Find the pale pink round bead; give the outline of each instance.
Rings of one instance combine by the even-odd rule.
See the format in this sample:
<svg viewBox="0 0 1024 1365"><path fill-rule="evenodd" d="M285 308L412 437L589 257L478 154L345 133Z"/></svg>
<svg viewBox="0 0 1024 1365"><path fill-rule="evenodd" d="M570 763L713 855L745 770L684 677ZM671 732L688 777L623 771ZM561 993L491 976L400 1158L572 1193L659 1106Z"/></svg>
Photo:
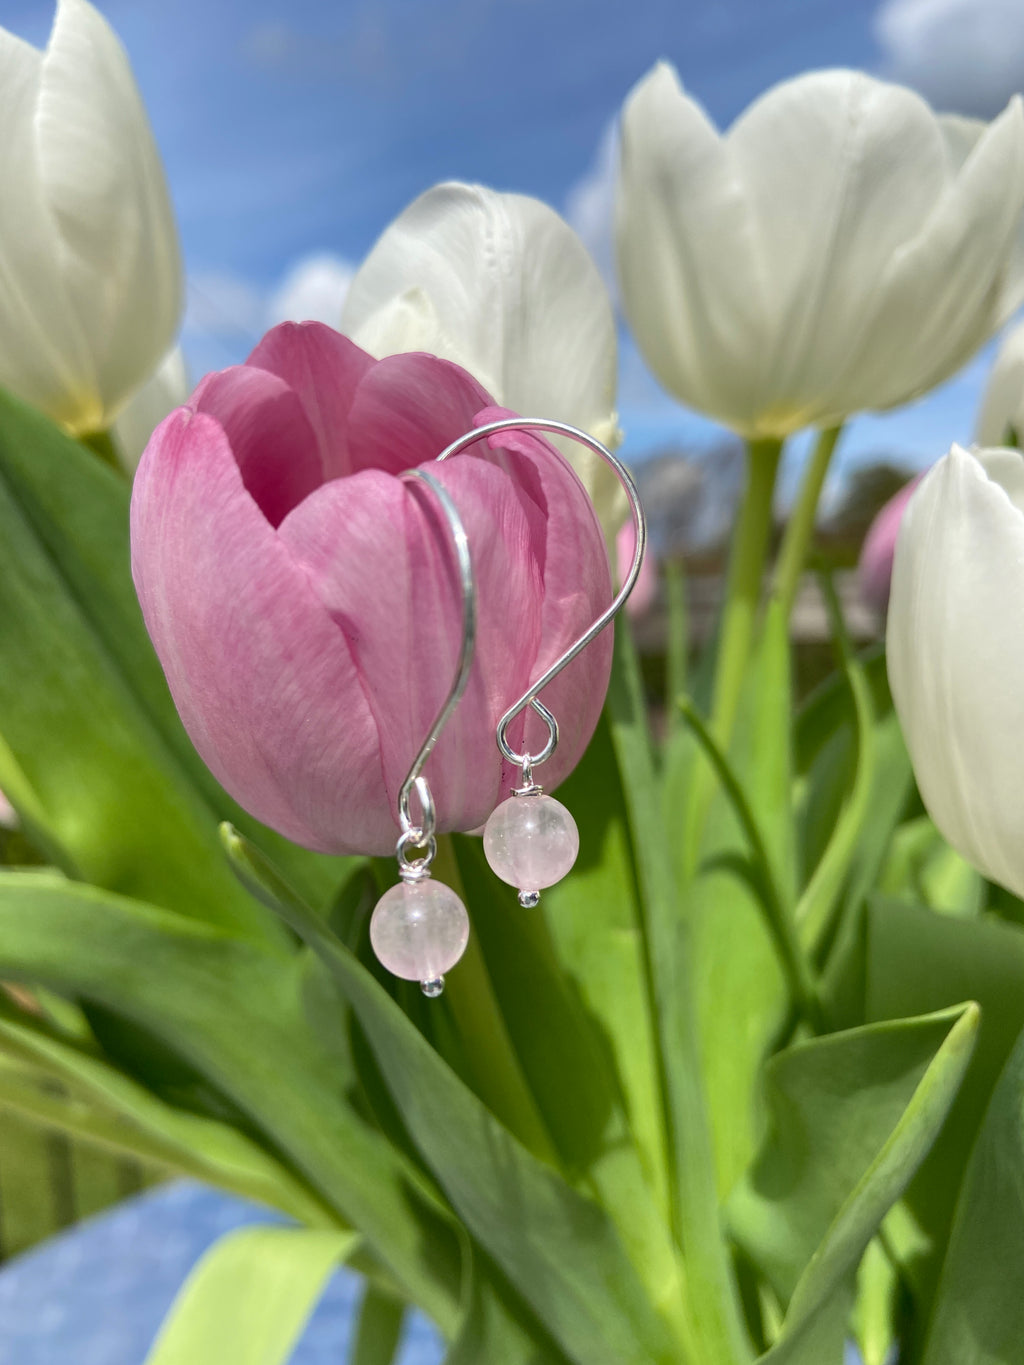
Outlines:
<svg viewBox="0 0 1024 1365"><path fill-rule="evenodd" d="M496 808L486 823L483 838L485 855L491 868L500 879L517 888L527 897L526 904L536 904L536 893L562 879L573 867L579 851L579 835L575 821L566 807L550 796L539 794L509 797Z"/></svg>
<svg viewBox="0 0 1024 1365"><path fill-rule="evenodd" d="M398 977L423 983L438 983L446 972L461 958L468 941L470 927L466 910L461 900L449 887L430 878L417 882L401 882L387 890L375 906L370 923L370 939L375 953L384 967Z"/></svg>

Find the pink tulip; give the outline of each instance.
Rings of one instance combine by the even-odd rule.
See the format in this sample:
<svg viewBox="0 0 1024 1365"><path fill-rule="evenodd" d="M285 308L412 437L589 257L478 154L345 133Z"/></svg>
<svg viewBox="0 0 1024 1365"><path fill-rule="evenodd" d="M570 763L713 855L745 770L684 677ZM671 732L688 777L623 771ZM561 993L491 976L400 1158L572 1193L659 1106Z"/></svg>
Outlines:
<svg viewBox="0 0 1024 1365"><path fill-rule="evenodd" d="M880 615L885 613L888 603L896 542L904 512L922 476L918 474L884 504L871 523L862 546L857 569L857 579L860 596L867 605Z"/></svg>
<svg viewBox="0 0 1024 1365"><path fill-rule="evenodd" d="M639 619L652 608L657 598L658 584L656 564L648 542L638 576L625 607L626 613L633 619ZM623 583L630 572L636 548L636 534L631 519L621 527L617 535L615 544L618 582Z"/></svg>
<svg viewBox="0 0 1024 1365"><path fill-rule="evenodd" d="M395 847L397 791L451 684L460 639L461 605L449 532L429 490L397 475L429 462L460 434L507 413L459 366L422 353L377 360L321 323L284 324L269 332L244 365L210 375L155 431L139 466L132 499L132 564L143 613L181 717L200 754L226 789L255 816L301 844L326 852L386 854ZM585 492L568 465L535 436L505 432L430 470L449 490L466 526L477 581L479 625L476 656L468 689L427 765L441 830L475 828L518 782L519 773L501 760L493 733L499 716L611 601L610 573L601 531ZM562 727L559 747L537 776L550 789L578 762L598 718L610 671L611 634L608 630L544 692ZM547 731L531 716L510 728L510 742L540 748Z"/></svg>

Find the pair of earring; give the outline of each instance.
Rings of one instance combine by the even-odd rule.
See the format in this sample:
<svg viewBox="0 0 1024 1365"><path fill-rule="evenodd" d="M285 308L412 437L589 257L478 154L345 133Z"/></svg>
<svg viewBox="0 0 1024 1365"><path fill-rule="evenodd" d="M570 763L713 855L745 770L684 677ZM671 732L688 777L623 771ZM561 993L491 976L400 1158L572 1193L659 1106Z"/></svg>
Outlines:
<svg viewBox="0 0 1024 1365"><path fill-rule="evenodd" d="M559 739L557 720L537 695L610 623L626 601L640 573L646 542L646 522L635 482L620 461L595 438L573 426L551 420L512 418L489 422L461 436L437 457L439 463L494 433L511 430L541 431L568 437L600 456L617 474L629 500L635 533L635 550L630 570L610 606L501 717L496 728L496 743L503 757L521 769L521 785L491 813L483 832L484 853L491 868L500 879L517 889L521 906L536 907L542 890L560 881L573 867L579 850L579 832L570 811L534 782L534 769L553 755ZM458 704L469 677L476 637L476 592L467 535L455 504L442 484L422 467L401 476L426 483L436 498L449 529L456 556L463 609L461 649L453 685L400 790L397 807L401 832L396 847L400 881L380 898L371 917L370 940L379 961L396 976L420 983L423 993L432 999L443 993L445 973L458 962L468 942L470 926L465 906L453 890L432 878L430 868L436 853L436 812L428 784L421 772L443 729ZM529 706L546 724L549 738L537 754L515 752L508 742L507 728ZM420 808L416 819L411 811L413 792Z"/></svg>

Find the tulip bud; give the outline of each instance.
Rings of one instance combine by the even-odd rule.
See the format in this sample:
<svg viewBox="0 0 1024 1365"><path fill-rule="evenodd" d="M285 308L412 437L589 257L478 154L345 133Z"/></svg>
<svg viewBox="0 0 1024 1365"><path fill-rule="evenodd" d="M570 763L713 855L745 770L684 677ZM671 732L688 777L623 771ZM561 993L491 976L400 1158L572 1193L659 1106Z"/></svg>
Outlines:
<svg viewBox="0 0 1024 1365"><path fill-rule="evenodd" d="M284 324L270 331L245 364L212 375L155 432L139 465L132 497L132 568L143 613L180 715L201 756L229 792L255 816L301 844L327 852L385 854L395 847L397 792L451 685L461 639L462 606L448 529L425 487L398 477L402 471L432 461L454 439L505 411L458 365L423 353L376 360L323 323ZM557 453L533 436L507 431L430 470L448 489L466 527L477 585L478 641L468 688L426 766L442 830L476 828L521 778L496 749L495 726L503 713L611 601L610 571L600 528L582 485ZM561 722L561 742L542 771L545 787L555 786L576 764L596 724L610 672L611 632L605 632L545 690L544 700ZM509 728L511 745L540 749L548 731L530 714Z"/></svg>
<svg viewBox="0 0 1024 1365"><path fill-rule="evenodd" d="M1024 324L1020 324L1006 334L989 377L978 418L976 437L979 446L992 447L1006 444L1020 446L1024 441Z"/></svg>
<svg viewBox="0 0 1024 1365"><path fill-rule="evenodd" d="M420 196L386 229L351 282L342 313L342 330L376 357L421 350L452 360L471 373L498 403L526 416L550 418L578 426L613 448L620 441L615 405L617 345L613 310L604 281L579 238L555 211L537 199L458 183L440 184ZM600 458L571 441L562 447L592 497L607 535L613 537L627 511L618 479Z"/></svg>
<svg viewBox="0 0 1024 1365"><path fill-rule="evenodd" d="M1019 249L1024 205L1024 115L1019 97L993 123L936 116L918 94L850 70L813 72L775 86L752 105L723 136L680 86L674 69L661 63L633 90L624 107L616 211L619 274L623 307L643 355L661 383L681 400L751 438L783 437L806 426L829 428L856 411L893 407L928 390L954 372L1009 317L1024 297L1024 256Z"/></svg>
<svg viewBox="0 0 1024 1365"><path fill-rule="evenodd" d="M902 519L907 505L921 477L917 476L906 484L884 504L873 519L863 542L857 568L857 582L860 595L865 604L880 616L885 613L889 598L895 547Z"/></svg>
<svg viewBox="0 0 1024 1365"><path fill-rule="evenodd" d="M76 436L108 429L119 409L155 369L172 344L182 308L181 272L176 231L161 164L125 52L106 20L85 0L59 0L48 47L42 53L0 28L0 175L5 190L0 205L0 385L38 407Z"/></svg>
<svg viewBox="0 0 1024 1365"><path fill-rule="evenodd" d="M908 503L897 540L887 627L887 658L891 690L923 801L936 826L956 851L991 879L1024 896L1024 802L1021 798L1021 774L1024 770L1024 456L1019 451L992 449L969 452L956 446L925 475Z"/></svg>

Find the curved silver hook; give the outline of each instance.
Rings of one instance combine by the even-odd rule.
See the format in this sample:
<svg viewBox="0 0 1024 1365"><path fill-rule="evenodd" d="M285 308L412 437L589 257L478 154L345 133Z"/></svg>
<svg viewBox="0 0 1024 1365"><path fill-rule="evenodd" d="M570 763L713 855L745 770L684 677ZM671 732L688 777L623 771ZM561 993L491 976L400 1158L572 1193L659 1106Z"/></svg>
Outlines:
<svg viewBox="0 0 1024 1365"><path fill-rule="evenodd" d="M646 521L636 484L628 470L604 445L588 433L571 425L553 420L513 417L484 424L454 441L437 457L438 462L460 453L473 443L495 433L512 430L537 430L565 436L584 446L603 459L617 475L629 500L635 535L635 548L631 567L618 593L608 608L502 716L497 726L497 741L502 754L511 762L523 766L525 776L528 767L546 760L553 753L558 741L557 723L549 710L538 701L537 694L571 663L612 620L627 600L639 576L646 547ZM527 706L531 706L548 725L549 739L540 754L536 756L516 754L507 742L507 727Z"/></svg>
<svg viewBox="0 0 1024 1365"><path fill-rule="evenodd" d="M462 599L462 640L456 672L449 692L400 789L398 801L398 811L402 834L398 842L398 857L403 866L415 866L406 860L406 851L410 847L427 845L428 856L415 865L425 870L433 856L436 813L429 786L421 771L464 692L471 668L476 638L476 591L467 535L463 521L447 489L432 475L420 467L403 473L402 479L417 479L425 483L433 492L448 524L456 555ZM414 823L410 809L410 795L415 788L421 809L420 820Z"/></svg>

